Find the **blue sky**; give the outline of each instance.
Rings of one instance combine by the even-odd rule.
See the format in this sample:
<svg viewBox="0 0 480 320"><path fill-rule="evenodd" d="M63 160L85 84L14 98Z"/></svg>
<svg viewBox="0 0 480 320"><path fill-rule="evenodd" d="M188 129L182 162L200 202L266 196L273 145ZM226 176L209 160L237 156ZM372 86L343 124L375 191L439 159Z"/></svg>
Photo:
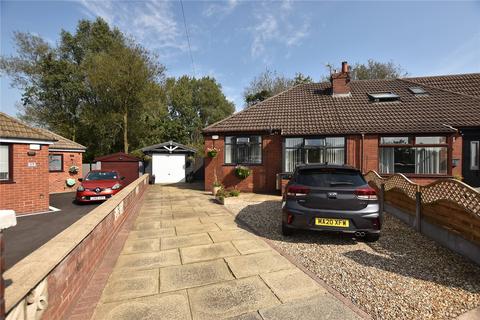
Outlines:
<svg viewBox="0 0 480 320"><path fill-rule="evenodd" d="M267 68L288 76L301 72L317 80L327 73L326 64L331 63L338 67L344 59L351 63L364 62L370 58L380 61L392 61L402 66L411 76L480 72L480 1L427 1L423 2L403 1L287 1L184 1L186 20L189 31L196 76L212 75L222 84L225 95L236 104L237 111L243 108L242 92L252 78ZM1 55L15 54L12 38L13 31L23 31L38 34L54 45L57 41L60 30L74 31L79 19L91 19L100 16L134 38L144 46L157 53L170 76L193 74L179 1L162 2L158 1L114 1L110 0L92 1L1 1ZM20 101L21 92L10 87L10 79L1 77L0 110L13 115L17 113L16 104Z"/></svg>

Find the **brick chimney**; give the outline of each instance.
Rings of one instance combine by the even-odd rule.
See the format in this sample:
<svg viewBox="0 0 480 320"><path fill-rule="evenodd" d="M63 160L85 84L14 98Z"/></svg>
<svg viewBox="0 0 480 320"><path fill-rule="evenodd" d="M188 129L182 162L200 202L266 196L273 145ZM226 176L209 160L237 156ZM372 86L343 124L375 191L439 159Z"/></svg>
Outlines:
<svg viewBox="0 0 480 320"><path fill-rule="evenodd" d="M346 61L342 62L342 67L341 72L335 72L331 75L330 79L332 87L332 95L335 96L346 96L350 95L350 76L348 63Z"/></svg>

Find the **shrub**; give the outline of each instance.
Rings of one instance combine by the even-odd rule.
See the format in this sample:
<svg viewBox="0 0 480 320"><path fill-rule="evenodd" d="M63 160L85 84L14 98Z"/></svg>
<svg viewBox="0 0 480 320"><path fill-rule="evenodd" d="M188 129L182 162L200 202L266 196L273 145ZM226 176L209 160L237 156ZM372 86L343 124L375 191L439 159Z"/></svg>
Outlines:
<svg viewBox="0 0 480 320"><path fill-rule="evenodd" d="M238 197L240 193L241 192L237 189L232 189L231 191L230 189L229 195L232 197Z"/></svg>
<svg viewBox="0 0 480 320"><path fill-rule="evenodd" d="M222 184L220 182L216 181L214 182L213 183L213 187L222 187Z"/></svg>
<svg viewBox="0 0 480 320"><path fill-rule="evenodd" d="M251 173L251 171L248 167L242 166L237 166L235 169L235 174L238 178L243 179L247 178Z"/></svg>

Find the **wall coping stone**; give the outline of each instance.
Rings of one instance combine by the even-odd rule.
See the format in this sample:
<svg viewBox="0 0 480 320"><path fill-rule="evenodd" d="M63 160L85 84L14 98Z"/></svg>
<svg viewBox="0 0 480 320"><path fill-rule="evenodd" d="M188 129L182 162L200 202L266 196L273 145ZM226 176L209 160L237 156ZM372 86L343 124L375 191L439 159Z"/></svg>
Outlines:
<svg viewBox="0 0 480 320"><path fill-rule="evenodd" d="M135 188L146 180L148 184L148 174L145 174L127 186L113 197L103 203L84 216L26 257L7 270L3 275L5 281L12 283L5 289L5 301L7 313L25 297L34 288L54 270L56 266L76 248L95 228L99 224L120 205L131 192L135 192Z"/></svg>

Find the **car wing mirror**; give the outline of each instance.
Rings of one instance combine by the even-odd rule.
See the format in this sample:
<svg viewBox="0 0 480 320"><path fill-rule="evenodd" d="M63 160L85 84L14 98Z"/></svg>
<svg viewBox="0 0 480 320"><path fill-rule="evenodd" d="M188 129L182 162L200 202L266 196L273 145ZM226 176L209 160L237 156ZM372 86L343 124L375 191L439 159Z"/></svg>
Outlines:
<svg viewBox="0 0 480 320"><path fill-rule="evenodd" d="M83 178L78 178L78 181L81 182L83 181Z"/></svg>

